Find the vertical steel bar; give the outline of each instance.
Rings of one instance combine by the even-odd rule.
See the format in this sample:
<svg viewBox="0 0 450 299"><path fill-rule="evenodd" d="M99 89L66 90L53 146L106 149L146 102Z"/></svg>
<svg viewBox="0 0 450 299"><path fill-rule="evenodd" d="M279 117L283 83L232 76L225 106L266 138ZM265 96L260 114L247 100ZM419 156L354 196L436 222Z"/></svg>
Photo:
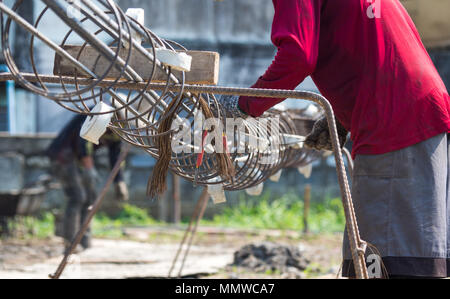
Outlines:
<svg viewBox="0 0 450 299"><path fill-rule="evenodd" d="M189 235L192 231L192 228L195 220L199 219L198 215L199 215L202 205L204 196L207 196L207 188L205 187L196 203L193 213L187 228L185 231L184 235L179 245L178 249L174 258L170 270L169 268L168 277L170 278L173 271L175 267L184 245L189 236Z"/></svg>
<svg viewBox="0 0 450 299"><path fill-rule="evenodd" d="M59 279L63 272L67 264L68 260L70 256L74 251L76 247L81 241L82 238L86 232L94 216L97 212L101 205L113 181L117 175L121 167L122 163L126 158L130 149L130 145L127 145L121 153L106 182L102 190L91 207L87 216L81 228L72 241L69 247L54 274L50 274L49 277L53 279Z"/></svg>
<svg viewBox="0 0 450 299"><path fill-rule="evenodd" d="M343 149L343 153L345 154L347 162L347 167L349 172L350 178L353 178L353 175L354 163L350 153L348 149L344 147Z"/></svg>
<svg viewBox="0 0 450 299"><path fill-rule="evenodd" d="M193 241L194 238L198 228L199 223L203 217L205 211L208 203L209 197L208 190L207 192L207 187L205 187L200 198L200 204L201 208L197 218L194 226L191 232L191 234L189 238L188 246L186 249L177 277L180 278L186 261L190 251Z"/></svg>
<svg viewBox="0 0 450 299"><path fill-rule="evenodd" d="M310 233L309 232L309 215L311 196L311 186L310 184L306 184L305 186L304 193L304 214L303 216L304 228L303 232L306 234Z"/></svg>
<svg viewBox="0 0 450 299"><path fill-rule="evenodd" d="M173 205L173 221L175 224L179 224L181 220L181 210L180 189L180 180L179 176L174 173L172 175L173 182L172 180L172 185Z"/></svg>

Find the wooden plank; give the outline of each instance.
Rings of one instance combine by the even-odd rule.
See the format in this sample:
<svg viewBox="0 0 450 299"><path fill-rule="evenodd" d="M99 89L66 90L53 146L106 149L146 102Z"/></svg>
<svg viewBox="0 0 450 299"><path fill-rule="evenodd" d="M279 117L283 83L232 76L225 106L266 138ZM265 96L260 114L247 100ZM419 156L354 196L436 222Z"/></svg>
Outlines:
<svg viewBox="0 0 450 299"><path fill-rule="evenodd" d="M216 52L202 51L185 51L188 55L192 56L192 62L191 71L186 73L186 84L217 85L219 77L220 54ZM67 45L63 47L71 56L77 59L97 75L101 75L105 73L110 64L108 60L100 56L98 52L93 47L86 47L82 50L81 46ZM135 50L133 50L129 65L144 79L149 79L153 65L150 61L139 52ZM54 75L74 76L75 72L73 65L67 60L56 54L54 66ZM167 74L162 71L157 66L152 82L157 83L166 82L167 78ZM116 78L120 72L114 68L108 74L107 78ZM120 55L125 61L128 50L122 48ZM181 78L181 72L177 71L172 72L177 78ZM83 77L78 71L77 73L78 77ZM117 49L113 48L114 52Z"/></svg>

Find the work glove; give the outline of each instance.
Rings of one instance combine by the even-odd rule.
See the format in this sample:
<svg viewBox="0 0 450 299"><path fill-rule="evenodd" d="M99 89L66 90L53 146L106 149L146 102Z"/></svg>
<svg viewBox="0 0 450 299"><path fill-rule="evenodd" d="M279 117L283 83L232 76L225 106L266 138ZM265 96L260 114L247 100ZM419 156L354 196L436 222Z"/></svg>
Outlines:
<svg viewBox="0 0 450 299"><path fill-rule="evenodd" d="M128 188L125 182L124 181L120 181L115 184L115 196L116 200L121 201L128 201L129 199L129 193Z"/></svg>
<svg viewBox="0 0 450 299"><path fill-rule="evenodd" d="M327 118L325 116L316 121L310 134L306 137L304 145L307 148L319 150L325 150L332 151L333 149ZM348 131L336 120L337 130L340 144L341 148L343 148L347 140Z"/></svg>
<svg viewBox="0 0 450 299"><path fill-rule="evenodd" d="M90 188L93 190L96 190L96 186L97 186L100 184L101 180L99 175L95 167L89 168L87 168L83 167L81 171L84 183Z"/></svg>
<svg viewBox="0 0 450 299"><path fill-rule="evenodd" d="M221 95L217 100L221 107L224 109L225 113L225 117L230 118L241 118L245 119L245 118L249 117L249 115L242 111L239 107L239 96Z"/></svg>

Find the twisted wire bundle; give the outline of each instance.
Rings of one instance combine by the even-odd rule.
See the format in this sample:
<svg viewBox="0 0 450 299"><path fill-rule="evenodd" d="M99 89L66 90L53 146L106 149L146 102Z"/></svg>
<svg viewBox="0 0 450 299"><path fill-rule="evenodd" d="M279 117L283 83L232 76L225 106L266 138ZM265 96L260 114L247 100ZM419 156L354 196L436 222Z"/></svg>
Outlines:
<svg viewBox="0 0 450 299"><path fill-rule="evenodd" d="M185 50L180 44L160 38L150 30L126 14L111 0L41 0L45 5L34 24L28 24L17 13L21 5L27 5L27 1L17 0L11 9L1 2L2 34L3 54L15 81L30 91L50 99L70 111L90 116L111 113L113 117L109 127L128 143L141 148L158 160L150 185L149 194L155 195L165 190L165 178L168 168L178 175L199 185L220 184L227 190L242 190L258 185L283 168L305 166L321 155L314 151L296 148L274 140L286 134L305 136L311 129L314 121L319 115L307 116L303 110L271 111L264 116L279 121L276 129L261 130L260 125L261 120L244 121L243 127L244 135L237 131L223 140L229 152L218 153L206 151L199 166L198 161L198 149L192 144L183 145L193 150L179 153L172 150L172 141L174 136L183 132L180 124L185 124L188 133L198 137L198 128L195 123L200 115L204 118L217 117L224 126L226 112L213 94L204 93L194 94L184 91L185 76L183 72L174 73L171 68L163 65L156 58L156 49ZM23 75L24 71L19 69L11 53L10 45L13 26L22 26L29 34L29 54L33 77ZM58 76L48 83L39 70L36 54L39 43L46 45L46 56L61 56L73 65L73 74L69 81L56 64L54 74ZM145 58L151 68L148 78L142 78L130 65L136 53ZM166 73L165 87L160 90L151 90L151 84L157 71ZM50 32L45 34L44 22L53 21L52 28L68 28L60 41ZM253 136L267 141L269 148L250 147L247 140L243 140L243 136ZM93 65L88 66L81 63L82 57L87 54L88 49L94 49L96 54ZM105 102L112 108L107 112L95 113L91 109L100 102ZM75 40L82 46L76 55L70 54L64 49ZM127 82L145 84L140 90L118 88ZM137 31L144 41L142 45L132 37ZM179 92L173 92L168 88L176 84L182 86ZM242 142L245 149L243 153L234 151ZM67 12L75 12L80 15L74 16ZM205 129L200 128L200 137ZM213 142L218 143L218 137Z"/></svg>

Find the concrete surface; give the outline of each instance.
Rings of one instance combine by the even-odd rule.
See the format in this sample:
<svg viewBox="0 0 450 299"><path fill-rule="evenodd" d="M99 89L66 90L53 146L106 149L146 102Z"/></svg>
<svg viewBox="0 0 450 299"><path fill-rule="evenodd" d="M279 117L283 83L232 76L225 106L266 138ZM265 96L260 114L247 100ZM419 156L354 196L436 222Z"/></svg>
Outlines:
<svg viewBox="0 0 450 299"><path fill-rule="evenodd" d="M179 244L153 244L130 241L94 239L92 248L73 256L61 278L84 279L91 279L95 278L104 279L142 278L157 277L166 277ZM217 272L233 261L233 249L210 245L208 246L193 246L189 257L185 265L183 275L194 275L199 273L212 274ZM62 257L58 256L30 265L7 264L0 267L0 279L47 279L49 274L54 273ZM174 270L174 274L179 273Z"/></svg>

